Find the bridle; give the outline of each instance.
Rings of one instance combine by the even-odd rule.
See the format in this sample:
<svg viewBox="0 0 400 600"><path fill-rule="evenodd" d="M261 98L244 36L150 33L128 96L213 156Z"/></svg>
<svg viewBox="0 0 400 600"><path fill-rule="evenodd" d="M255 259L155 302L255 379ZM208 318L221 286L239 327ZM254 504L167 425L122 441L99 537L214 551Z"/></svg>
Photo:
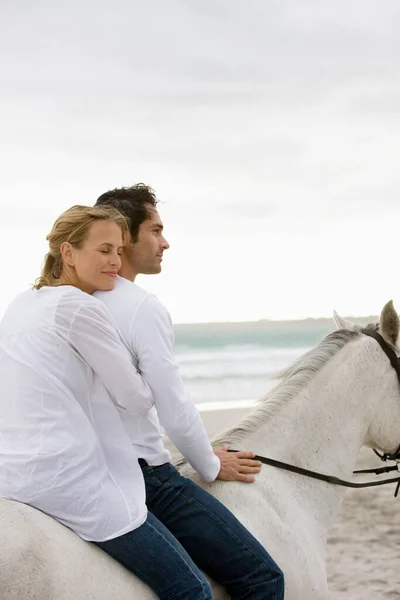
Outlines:
<svg viewBox="0 0 400 600"><path fill-rule="evenodd" d="M388 358L397 375L400 384L400 358L396 354L392 347L390 347L381 334L374 330L366 329L362 329L361 332L362 333L373 338L377 341ZM391 454L389 453L380 453L374 449L375 454L380 457L382 461L400 461L400 444L395 452Z"/></svg>
<svg viewBox="0 0 400 600"><path fill-rule="evenodd" d="M400 476L387 479L383 481L375 481L362 483L350 482L341 479L334 476L327 475L306 469L267 457L257 455L253 458L264 464L315 479L327 482L336 485L353 488L363 488L379 486L393 483L397 484L395 490L394 496L397 497L400 487ZM400 384L400 360L392 348L377 331L369 329L362 329L361 333L375 339L379 344L386 355L389 359L392 366L395 370ZM357 474L373 473L377 475L394 471L400 471L400 445L394 453L381 453L374 449L375 454L383 461L396 461L396 466L389 466L373 469L357 470L352 473ZM233 450L229 449L228 452L238 452L238 450Z"/></svg>

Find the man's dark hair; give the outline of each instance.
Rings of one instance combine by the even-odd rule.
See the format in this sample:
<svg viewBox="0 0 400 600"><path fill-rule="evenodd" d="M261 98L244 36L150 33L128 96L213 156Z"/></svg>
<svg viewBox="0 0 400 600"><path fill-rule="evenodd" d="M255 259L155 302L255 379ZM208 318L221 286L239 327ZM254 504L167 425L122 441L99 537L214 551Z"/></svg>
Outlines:
<svg viewBox="0 0 400 600"><path fill-rule="evenodd" d="M118 188L103 193L96 201L95 206L105 205L114 207L128 220L128 224L133 242L136 242L141 223L150 218L151 218L151 208L155 208L158 202L154 190L141 182L133 186Z"/></svg>

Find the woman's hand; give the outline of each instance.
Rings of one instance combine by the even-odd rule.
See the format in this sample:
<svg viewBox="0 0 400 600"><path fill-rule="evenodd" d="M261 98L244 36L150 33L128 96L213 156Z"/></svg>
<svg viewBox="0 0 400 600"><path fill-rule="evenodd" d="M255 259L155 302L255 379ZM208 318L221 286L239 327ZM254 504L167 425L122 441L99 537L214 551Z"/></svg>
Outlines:
<svg viewBox="0 0 400 600"><path fill-rule="evenodd" d="M254 460L255 453L251 452L228 452L229 445L226 445L222 447L214 450L215 455L220 459L221 467L217 478L218 480L233 481L240 481L248 483L252 483L255 481L255 477L247 474L255 474L261 472L261 462Z"/></svg>

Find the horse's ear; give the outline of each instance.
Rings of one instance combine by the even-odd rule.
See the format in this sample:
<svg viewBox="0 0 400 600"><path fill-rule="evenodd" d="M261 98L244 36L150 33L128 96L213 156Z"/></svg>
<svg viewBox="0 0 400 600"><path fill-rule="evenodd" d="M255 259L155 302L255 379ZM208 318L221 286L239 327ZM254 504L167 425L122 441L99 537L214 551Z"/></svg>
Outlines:
<svg viewBox="0 0 400 600"><path fill-rule="evenodd" d="M333 313L333 319L337 329L343 329L354 330L354 324L348 321L343 318L334 310Z"/></svg>
<svg viewBox="0 0 400 600"><path fill-rule="evenodd" d="M400 328L400 322L398 314L394 308L393 302L391 299L384 307L381 313L380 320L380 332L383 337L391 344L396 346L398 340Z"/></svg>
<svg viewBox="0 0 400 600"><path fill-rule="evenodd" d="M337 329L344 329L346 328L345 323L344 321L336 311L337 310L333 310L333 319Z"/></svg>

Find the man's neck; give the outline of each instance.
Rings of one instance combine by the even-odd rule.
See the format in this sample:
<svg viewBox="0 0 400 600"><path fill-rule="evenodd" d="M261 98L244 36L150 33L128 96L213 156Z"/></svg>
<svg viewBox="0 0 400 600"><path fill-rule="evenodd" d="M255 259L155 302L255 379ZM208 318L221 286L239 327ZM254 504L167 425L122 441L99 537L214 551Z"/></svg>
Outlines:
<svg viewBox="0 0 400 600"><path fill-rule="evenodd" d="M122 264L122 265L118 273L119 276L124 278L132 282L134 282L136 277L138 273L128 264Z"/></svg>

